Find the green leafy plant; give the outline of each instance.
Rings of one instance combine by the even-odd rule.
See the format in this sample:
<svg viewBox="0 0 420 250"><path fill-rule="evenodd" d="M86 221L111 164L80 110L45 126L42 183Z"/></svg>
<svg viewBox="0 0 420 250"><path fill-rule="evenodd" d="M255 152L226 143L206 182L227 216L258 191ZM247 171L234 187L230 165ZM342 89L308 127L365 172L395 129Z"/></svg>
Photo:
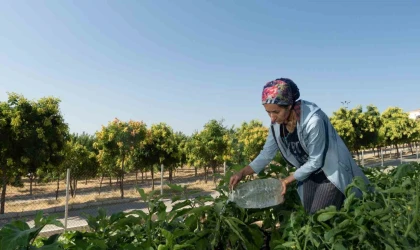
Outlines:
<svg viewBox="0 0 420 250"><path fill-rule="evenodd" d="M36 216L34 220L35 226L31 228L28 224L22 221L18 220L13 221L3 227L0 231L0 249L8 250L25 249L36 249L49 250L62 249L62 247L58 240L59 235L55 234L51 236L47 239L43 238L37 238L39 234L44 227L49 224L58 226L63 227L62 223L53 216L48 216L44 218L42 211L41 211L36 214Z"/></svg>
<svg viewBox="0 0 420 250"><path fill-rule="evenodd" d="M38 215L33 229L20 221L11 222L0 231L0 236L2 249L58 249L86 249L91 250L102 249L232 249L417 249L420 245L420 221L419 214L420 168L418 162L398 166L386 172L379 169L363 169L372 182L371 186L366 184L359 178L355 178L346 191L347 197L342 208L338 210L333 206L325 208L312 215L307 214L300 203L295 187L291 186L287 191L284 204L262 209L243 209L228 201L228 184L232 171L222 177L216 189L220 194L214 198L209 195L193 195L183 186L168 184L174 194L171 200L166 200L154 191L147 193L142 189L138 189L142 201L147 205L145 211L139 210L115 213L109 216L104 209L99 209L96 216L86 215L89 228L87 232L71 231L45 239L34 240L43 226L54 221ZM283 165L273 164L264 174L260 174L258 178L277 177L287 175L295 169L289 169ZM363 194L359 199L350 191L354 188L359 188Z"/></svg>

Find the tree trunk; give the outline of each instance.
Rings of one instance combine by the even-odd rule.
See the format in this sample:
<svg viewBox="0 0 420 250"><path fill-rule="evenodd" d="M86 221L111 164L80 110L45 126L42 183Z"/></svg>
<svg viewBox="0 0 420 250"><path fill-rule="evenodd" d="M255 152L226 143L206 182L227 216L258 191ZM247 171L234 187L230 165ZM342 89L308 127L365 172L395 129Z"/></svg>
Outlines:
<svg viewBox="0 0 420 250"><path fill-rule="evenodd" d="M59 186L60 177L58 174L57 179L57 183L56 196L56 200L58 200Z"/></svg>
<svg viewBox="0 0 420 250"><path fill-rule="evenodd" d="M4 214L5 212L5 201L6 195L7 181L7 177L6 164L3 164L2 167L3 177L2 186L1 201L0 210L0 214Z"/></svg>
<svg viewBox="0 0 420 250"><path fill-rule="evenodd" d="M33 193L33 187L32 189L33 181L33 177L34 179L32 172L29 177L30 183L30 193L31 197Z"/></svg>
<svg viewBox="0 0 420 250"><path fill-rule="evenodd" d="M215 174L216 170L216 166L212 166L213 176L213 182L216 183L216 175Z"/></svg>
<svg viewBox="0 0 420 250"><path fill-rule="evenodd" d="M151 166L151 171L152 185L152 192L154 189L154 177L153 166Z"/></svg>
<svg viewBox="0 0 420 250"><path fill-rule="evenodd" d="M124 199L124 183L123 185L124 177L124 158L123 156L122 163L122 168L120 182L120 187L121 199Z"/></svg>
<svg viewBox="0 0 420 250"><path fill-rule="evenodd" d="M76 179L75 178L74 192L74 197L76 197L77 189L78 180Z"/></svg>
<svg viewBox="0 0 420 250"><path fill-rule="evenodd" d="M74 197L74 180L72 179L70 179L70 193L71 197Z"/></svg>
<svg viewBox="0 0 420 250"><path fill-rule="evenodd" d="M112 178L110 174L109 179L109 184L112 188Z"/></svg>
<svg viewBox="0 0 420 250"><path fill-rule="evenodd" d="M399 149L397 144L395 144L395 145L397 152L397 159L399 155Z"/></svg>
<svg viewBox="0 0 420 250"><path fill-rule="evenodd" d="M172 177L173 171L172 167L169 167L169 175L168 179L170 183L171 185L172 183Z"/></svg>
<svg viewBox="0 0 420 250"><path fill-rule="evenodd" d="M197 177L197 167L194 167L195 171L195 177Z"/></svg>
<svg viewBox="0 0 420 250"><path fill-rule="evenodd" d="M136 176L135 174L136 178L136 185L138 185L138 170L136 170Z"/></svg>
<svg viewBox="0 0 420 250"><path fill-rule="evenodd" d="M89 184L88 183L88 178L86 177L85 181L85 185Z"/></svg>
<svg viewBox="0 0 420 250"><path fill-rule="evenodd" d="M208 169L205 165L204 169L205 173L205 184L207 184L208 174Z"/></svg>
<svg viewBox="0 0 420 250"><path fill-rule="evenodd" d="M409 143L410 150L412 155L414 155L412 144L413 143Z"/></svg>
<svg viewBox="0 0 420 250"><path fill-rule="evenodd" d="M102 174L100 181L99 194L100 195L101 194L101 190L102 184L104 178L104 174Z"/></svg>
<svg viewBox="0 0 420 250"><path fill-rule="evenodd" d="M143 170L141 170L142 180L142 184L144 181L144 174Z"/></svg>

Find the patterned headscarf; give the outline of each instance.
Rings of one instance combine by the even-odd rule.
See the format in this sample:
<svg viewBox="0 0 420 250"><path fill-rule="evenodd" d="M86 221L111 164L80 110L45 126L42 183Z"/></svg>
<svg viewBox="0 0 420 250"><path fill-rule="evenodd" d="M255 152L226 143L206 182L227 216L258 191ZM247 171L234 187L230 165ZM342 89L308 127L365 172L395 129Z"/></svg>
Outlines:
<svg viewBox="0 0 420 250"><path fill-rule="evenodd" d="M285 106L294 104L294 102L298 99L300 95L299 90L296 84L292 80L285 78L282 78L266 83L263 89L262 96L262 104L270 104L285 105Z"/></svg>

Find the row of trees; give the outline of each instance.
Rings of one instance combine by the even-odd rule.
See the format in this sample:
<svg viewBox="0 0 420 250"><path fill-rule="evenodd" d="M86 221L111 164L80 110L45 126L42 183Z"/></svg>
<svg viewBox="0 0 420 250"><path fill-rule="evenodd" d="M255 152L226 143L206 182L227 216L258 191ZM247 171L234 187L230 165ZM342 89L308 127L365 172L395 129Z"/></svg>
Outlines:
<svg viewBox="0 0 420 250"><path fill-rule="evenodd" d="M342 138L350 150L356 152L358 156L360 150L372 148L375 153L375 148L379 149L386 146L394 146L399 154L398 145L405 144L410 145L412 152L412 142L417 143L420 139L420 121L409 118L409 114L405 112L400 108L396 107L390 107L381 114L376 107L369 104L364 112L361 106L350 109L343 107L336 111L330 119L334 127Z"/></svg>
<svg viewBox="0 0 420 250"><path fill-rule="evenodd" d="M57 197L61 181L64 177L65 169L70 168L72 173L70 183L72 197L76 195L78 181L99 178L101 189L104 178L117 178L120 189L121 198L124 198L124 181L126 173L136 173L136 179L140 172L143 180L144 173L150 172L154 189L154 173L162 163L168 172L170 181L172 181L174 169L183 166L194 166L196 175L198 167L203 169L205 181L207 182L210 169L214 173L223 163L244 165L256 157L264 144L269 129L257 120L242 123L241 126L228 128L223 124L223 120L211 120L205 124L201 130L189 135L174 131L170 126L164 123L153 124L149 127L141 121L123 121L116 119L110 122L93 135L85 134L71 134L59 110L59 100L52 97L31 101L17 94L9 94L8 100L0 103L0 169L2 189L0 214L4 212L7 185L22 185L22 178L28 176L30 184L30 194L32 194L32 183L35 178L45 181L57 180ZM420 132L419 123L408 118L408 114L397 108L390 108L381 115L375 106L368 106L364 113L360 106L353 109L341 108L332 115L331 121L349 148L357 152L361 149L418 141Z"/></svg>

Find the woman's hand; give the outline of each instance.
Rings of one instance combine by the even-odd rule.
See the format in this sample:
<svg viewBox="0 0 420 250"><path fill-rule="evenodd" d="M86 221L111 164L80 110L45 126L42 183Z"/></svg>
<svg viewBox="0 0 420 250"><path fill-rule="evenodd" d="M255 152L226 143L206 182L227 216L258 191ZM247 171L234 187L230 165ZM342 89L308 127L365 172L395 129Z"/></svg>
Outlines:
<svg viewBox="0 0 420 250"><path fill-rule="evenodd" d="M293 175L292 173L291 175L282 180L281 179L282 185L282 191L281 195L284 196L286 193L287 189L287 185L296 180Z"/></svg>
<svg viewBox="0 0 420 250"><path fill-rule="evenodd" d="M231 176L229 185L229 189L232 190L237 184L238 183L242 180L243 176L242 170L241 172L240 170L239 172Z"/></svg>
<svg viewBox="0 0 420 250"><path fill-rule="evenodd" d="M237 184L238 183L247 175L249 175L255 173L253 169L249 166L249 165L245 167L237 173L232 176L231 175L229 186L230 190L232 190Z"/></svg>

